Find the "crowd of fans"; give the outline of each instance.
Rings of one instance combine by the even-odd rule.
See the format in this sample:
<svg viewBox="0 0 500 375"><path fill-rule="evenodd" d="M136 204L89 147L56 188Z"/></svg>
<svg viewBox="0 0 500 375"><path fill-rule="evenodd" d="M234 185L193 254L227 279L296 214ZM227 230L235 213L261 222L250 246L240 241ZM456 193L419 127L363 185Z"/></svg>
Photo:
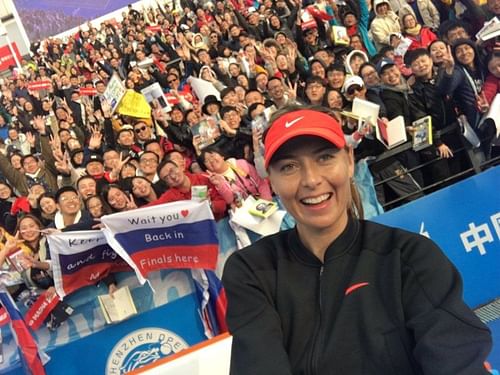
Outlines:
<svg viewBox="0 0 500 375"><path fill-rule="evenodd" d="M206 186L213 214L219 220L249 195L271 200L273 195L264 169L262 138L272 113L289 105L321 105L342 122L349 144L354 147L356 160L376 157L387 150L375 137L372 124L361 126L344 116L356 97L379 104L382 123L403 116L411 143L412 122L428 115L432 116L433 144L419 152L409 148L370 167L375 181L390 179L386 184L377 185L377 197L382 204L395 196L407 196L407 201L422 196L422 189L469 167L468 161L455 151L468 145L460 125L466 122L482 141L475 151L487 160L495 151L495 125L483 119L500 88L500 56L495 39L480 43L473 38L486 21L500 14L500 0L489 0L485 7L466 2L467 11L457 16L455 1L433 0L381 0L311 1L287 0L194 2L181 0L182 9L172 9L166 4L123 12L123 20L86 25L67 40L49 39L32 44L32 57L1 82L0 135L3 142L0 155L0 223L3 231L0 264L19 248L23 249L28 283L44 289L52 285L49 256L43 234L48 230L76 230L97 228L101 215L190 198L192 186ZM117 114L103 96L111 76L118 75L128 89L138 91L158 82L172 110L154 106L151 118L135 118ZM218 129L213 144L201 146L191 128L208 119L214 120ZM187 78L197 76L219 92L220 98L212 94L199 101ZM338 25L347 28L347 44L334 43ZM51 80L46 90L29 90L29 82ZM95 95L83 95L79 88L96 88ZM406 52L399 47L411 40ZM425 169L412 169L425 162Z"/></svg>

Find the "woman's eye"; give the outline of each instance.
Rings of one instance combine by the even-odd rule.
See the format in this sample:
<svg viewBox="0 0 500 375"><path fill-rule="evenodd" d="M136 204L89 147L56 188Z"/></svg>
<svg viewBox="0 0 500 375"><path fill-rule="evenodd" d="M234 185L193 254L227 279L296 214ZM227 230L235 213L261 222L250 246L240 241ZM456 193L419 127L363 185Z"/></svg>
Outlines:
<svg viewBox="0 0 500 375"><path fill-rule="evenodd" d="M287 164L283 164L280 168L280 172L285 173L292 173L296 168L295 164L291 163L285 163Z"/></svg>
<svg viewBox="0 0 500 375"><path fill-rule="evenodd" d="M335 157L334 154L330 153L324 153L326 154L322 154L319 158L320 163L321 162L325 162L330 160L334 158Z"/></svg>

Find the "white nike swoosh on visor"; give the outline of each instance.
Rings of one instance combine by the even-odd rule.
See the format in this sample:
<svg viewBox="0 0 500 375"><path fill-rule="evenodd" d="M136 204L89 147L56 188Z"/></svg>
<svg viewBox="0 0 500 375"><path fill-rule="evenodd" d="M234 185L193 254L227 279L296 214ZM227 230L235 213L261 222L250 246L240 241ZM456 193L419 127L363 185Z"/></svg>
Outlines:
<svg viewBox="0 0 500 375"><path fill-rule="evenodd" d="M288 128L292 126L296 123L304 118L303 116L298 118L297 118L289 122L287 121L285 124L285 128Z"/></svg>

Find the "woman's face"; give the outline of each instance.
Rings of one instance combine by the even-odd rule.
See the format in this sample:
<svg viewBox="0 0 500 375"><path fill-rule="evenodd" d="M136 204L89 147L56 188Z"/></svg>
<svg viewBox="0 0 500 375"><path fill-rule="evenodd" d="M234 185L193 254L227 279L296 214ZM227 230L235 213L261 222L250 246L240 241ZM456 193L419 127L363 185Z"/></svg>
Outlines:
<svg viewBox="0 0 500 375"><path fill-rule="evenodd" d="M190 112L186 118L186 120L189 126L191 127L197 124L200 120L199 116L193 111L194 112Z"/></svg>
<svg viewBox="0 0 500 375"><path fill-rule="evenodd" d="M403 23L405 31L407 29L414 28L416 25L417 24L415 18L412 14L407 14L403 19Z"/></svg>
<svg viewBox="0 0 500 375"><path fill-rule="evenodd" d="M286 39L285 35L281 34L278 34L275 38L278 43L278 44L283 45L286 43Z"/></svg>
<svg viewBox="0 0 500 375"><path fill-rule="evenodd" d="M334 109L342 109L343 105L343 102L342 97L340 93L336 91L330 91L328 94L327 100L329 108Z"/></svg>
<svg viewBox="0 0 500 375"><path fill-rule="evenodd" d="M171 112L171 117L174 122L178 123L182 122L183 119L183 115L181 111L177 109L176 109Z"/></svg>
<svg viewBox="0 0 500 375"><path fill-rule="evenodd" d="M311 67L311 72L313 76L316 76L321 78L324 79L326 74L324 67L318 62L315 62Z"/></svg>
<svg viewBox="0 0 500 375"><path fill-rule="evenodd" d="M276 16L272 16L270 19L271 26L276 29L280 27L281 23L278 17Z"/></svg>
<svg viewBox="0 0 500 375"><path fill-rule="evenodd" d="M22 168L21 161L21 156L17 155L13 155L10 160L13 167L17 170L18 170Z"/></svg>
<svg viewBox="0 0 500 375"><path fill-rule="evenodd" d="M350 62L350 66L354 74L357 75L362 64L365 63L365 59L362 56L358 55L354 55Z"/></svg>
<svg viewBox="0 0 500 375"><path fill-rule="evenodd" d="M237 77L238 86L239 85L243 87L248 88L249 86L248 78L245 75L241 74Z"/></svg>
<svg viewBox="0 0 500 375"><path fill-rule="evenodd" d="M50 102L46 101L43 101L42 104L42 109L47 112L50 111L51 107Z"/></svg>
<svg viewBox="0 0 500 375"><path fill-rule="evenodd" d="M474 63L475 53L474 49L470 46L467 44L463 44L456 47L455 51L456 57L459 62L464 65L469 65Z"/></svg>
<svg viewBox="0 0 500 375"><path fill-rule="evenodd" d="M203 70L201 74L201 78L208 81L209 80L213 77L212 76L210 70L206 69L204 70Z"/></svg>
<svg viewBox="0 0 500 375"><path fill-rule="evenodd" d="M369 65L367 65L360 70L360 74L366 86L374 86L380 83L380 81L379 77L375 68Z"/></svg>
<svg viewBox="0 0 500 375"><path fill-rule="evenodd" d="M350 45L353 49L358 50L363 50L363 45L361 40L359 36L355 35L350 38Z"/></svg>
<svg viewBox="0 0 500 375"><path fill-rule="evenodd" d="M108 202L111 207L116 210L121 210L125 209L127 202L127 198L124 192L119 189L115 188L111 188L108 193Z"/></svg>
<svg viewBox="0 0 500 375"><path fill-rule="evenodd" d="M98 197L95 197L88 200L87 204L87 208L93 218L100 218L103 214L103 205L101 201Z"/></svg>
<svg viewBox="0 0 500 375"><path fill-rule="evenodd" d="M7 199L11 196L12 191L11 191L10 187L4 184L0 184L0 199L4 200Z"/></svg>
<svg viewBox="0 0 500 375"><path fill-rule="evenodd" d="M20 238L25 241L30 242L37 241L40 237L40 232L41 228L39 226L36 221L29 217L25 217L20 223L19 226Z"/></svg>
<svg viewBox="0 0 500 375"><path fill-rule="evenodd" d="M40 207L43 212L48 215L54 214L56 212L57 208L55 200L49 197L45 197L40 200Z"/></svg>
<svg viewBox="0 0 500 375"><path fill-rule="evenodd" d="M142 178L135 178L132 182L132 190L135 197L142 198L147 197L151 192L151 185L149 182Z"/></svg>
<svg viewBox="0 0 500 375"><path fill-rule="evenodd" d="M495 77L500 78L500 57L494 57L489 61L488 66L488 68L489 72L495 76Z"/></svg>
<svg viewBox="0 0 500 375"><path fill-rule="evenodd" d="M121 180L129 177L134 177L136 174L136 168L130 165L125 165L122 169L120 173Z"/></svg>
<svg viewBox="0 0 500 375"><path fill-rule="evenodd" d="M80 152L76 154L75 155L73 158L74 163L78 166L82 165L84 157L84 153L82 152Z"/></svg>
<svg viewBox="0 0 500 375"><path fill-rule="evenodd" d="M233 78L236 78L240 73L240 69L238 65L236 64L230 64L228 69L230 74Z"/></svg>
<svg viewBox="0 0 500 375"><path fill-rule="evenodd" d="M288 68L288 62L286 57L282 55L278 55L276 59L276 63L279 70L287 70Z"/></svg>
<svg viewBox="0 0 500 375"><path fill-rule="evenodd" d="M283 145L277 152L275 160L269 167L269 178L274 191L278 194L287 210L296 220L299 232L304 231L312 232L327 231L340 234L345 227L348 219L347 210L351 203L350 182L354 172L354 165L352 151L340 150L328 141L318 137L307 136L294 138Z"/></svg>
<svg viewBox="0 0 500 375"><path fill-rule="evenodd" d="M208 113L208 114L212 116L217 114L219 111L219 105L215 103L214 103L207 105L206 110Z"/></svg>
<svg viewBox="0 0 500 375"><path fill-rule="evenodd" d="M383 4L379 4L376 8L376 13L381 16L383 16L387 14L389 8L387 3L381 3Z"/></svg>
<svg viewBox="0 0 500 375"><path fill-rule="evenodd" d="M219 153L215 152L207 152L206 154L205 152L204 163L205 165L210 172L217 173L222 173L226 171L227 169L227 164L226 164L224 159Z"/></svg>
<svg viewBox="0 0 500 375"><path fill-rule="evenodd" d="M434 63L434 64L438 64L442 63L443 59L443 57L447 52L447 48L445 43L440 41L432 44L429 51L430 51L431 57Z"/></svg>
<svg viewBox="0 0 500 375"><path fill-rule="evenodd" d="M62 131L60 132L59 133L59 137L62 143L65 144L66 144L71 137L71 133L68 131Z"/></svg>

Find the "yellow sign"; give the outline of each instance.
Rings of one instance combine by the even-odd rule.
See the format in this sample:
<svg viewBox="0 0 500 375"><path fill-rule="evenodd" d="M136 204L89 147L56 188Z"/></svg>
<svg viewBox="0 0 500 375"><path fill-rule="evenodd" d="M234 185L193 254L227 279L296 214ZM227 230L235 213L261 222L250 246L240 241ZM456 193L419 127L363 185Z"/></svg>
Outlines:
<svg viewBox="0 0 500 375"><path fill-rule="evenodd" d="M117 112L123 115L129 116L137 118L151 118L151 109L145 97L141 94L129 89L125 94L122 99L117 109Z"/></svg>

